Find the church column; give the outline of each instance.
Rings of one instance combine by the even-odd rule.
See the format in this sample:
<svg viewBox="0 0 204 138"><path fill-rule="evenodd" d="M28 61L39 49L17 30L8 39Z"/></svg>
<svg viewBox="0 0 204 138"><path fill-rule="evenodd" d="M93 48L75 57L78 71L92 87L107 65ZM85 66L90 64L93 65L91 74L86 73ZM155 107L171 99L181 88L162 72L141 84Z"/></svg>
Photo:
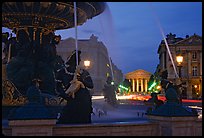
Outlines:
<svg viewBox="0 0 204 138"><path fill-rule="evenodd" d="M144 92L143 87L144 89L143 84L143 79L141 79L141 92Z"/></svg>
<svg viewBox="0 0 204 138"><path fill-rule="evenodd" d="M147 79L145 79L145 92L147 92Z"/></svg>
<svg viewBox="0 0 204 138"><path fill-rule="evenodd" d="M129 82L132 84L132 80L130 79L129 78ZM132 88L130 88L128 92L131 92Z"/></svg>
<svg viewBox="0 0 204 138"><path fill-rule="evenodd" d="M137 85L136 83L137 93L139 90L139 80L137 78Z"/></svg>
<svg viewBox="0 0 204 138"><path fill-rule="evenodd" d="M135 81L136 80L132 79L132 91L135 92Z"/></svg>

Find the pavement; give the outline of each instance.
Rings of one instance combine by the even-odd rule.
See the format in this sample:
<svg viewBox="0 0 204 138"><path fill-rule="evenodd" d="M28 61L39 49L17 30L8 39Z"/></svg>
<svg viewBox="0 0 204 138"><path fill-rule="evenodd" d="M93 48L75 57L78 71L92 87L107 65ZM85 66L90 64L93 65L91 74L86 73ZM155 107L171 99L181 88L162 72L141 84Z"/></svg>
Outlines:
<svg viewBox="0 0 204 138"><path fill-rule="evenodd" d="M144 120L148 120L147 116L145 114L147 110L148 107L144 105L144 102L142 101L136 100L118 99L118 103L119 103L117 107L113 107L106 102L105 101L103 98L99 98L97 99L93 99L92 102L93 102L94 114L92 114L92 122L94 123L113 122L131 122ZM183 102L184 107L185 106L188 106L189 108L193 108L197 109L199 116L199 118L202 118L202 101L200 102Z"/></svg>
<svg viewBox="0 0 204 138"><path fill-rule="evenodd" d="M136 121L147 120L147 118L145 114L146 110L146 109L143 105L143 108L141 108L141 105L130 105L130 103L118 101L121 103L116 107L114 107L110 105L102 99L96 99L98 100L93 100L93 108L92 121L94 123L100 123L117 122L129 122Z"/></svg>

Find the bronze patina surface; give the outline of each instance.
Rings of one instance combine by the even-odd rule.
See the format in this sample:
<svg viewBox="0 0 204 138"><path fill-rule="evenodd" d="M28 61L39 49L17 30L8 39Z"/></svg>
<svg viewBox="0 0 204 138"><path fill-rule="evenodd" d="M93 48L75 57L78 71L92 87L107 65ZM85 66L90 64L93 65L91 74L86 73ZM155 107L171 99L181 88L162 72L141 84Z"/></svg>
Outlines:
<svg viewBox="0 0 204 138"><path fill-rule="evenodd" d="M2 26L11 29L16 28L31 27L35 27L42 28L46 30L57 30L66 29L74 27L74 3L72 2L4 2L2 5ZM105 7L105 3L103 2L78 2L76 3L77 9L77 21L78 25L81 25L89 19L93 17L98 15L104 11Z"/></svg>

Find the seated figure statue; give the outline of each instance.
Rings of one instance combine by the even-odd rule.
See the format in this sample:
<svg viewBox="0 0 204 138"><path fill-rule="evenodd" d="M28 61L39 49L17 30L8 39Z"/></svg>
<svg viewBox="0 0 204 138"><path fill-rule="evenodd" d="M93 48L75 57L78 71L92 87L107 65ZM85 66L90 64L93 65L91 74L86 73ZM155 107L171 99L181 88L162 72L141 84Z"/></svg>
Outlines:
<svg viewBox="0 0 204 138"><path fill-rule="evenodd" d="M105 97L106 102L114 107L117 107L116 91L116 86L114 84L110 84L112 83L112 77L108 76L110 77L107 77L106 84L105 84L103 89L104 95L104 99Z"/></svg>
<svg viewBox="0 0 204 138"><path fill-rule="evenodd" d="M71 83L70 87L65 91L66 95L67 93L69 97L71 94L72 98L75 98L75 94L78 90L79 91L80 88L85 88L84 84L80 81L78 79L78 75L79 77L82 72L80 71L80 67L76 67L75 73L73 79L70 83Z"/></svg>
<svg viewBox="0 0 204 138"><path fill-rule="evenodd" d="M65 88L65 91L62 90L59 95L65 100L67 101L61 112L57 123L60 124L78 124L91 123L91 115L93 111L92 105L92 101L90 91L90 89L93 89L93 82L91 77L88 71L84 69L81 69L80 73L78 73L77 80L81 82L86 87L79 87L79 90L74 93L74 98L70 97L73 95L68 95L65 93L66 89L70 89L68 88L72 86L71 82L76 74L75 71L77 66L76 61L76 51L74 51L72 55L69 57L67 62L66 63L67 67L66 68L67 76L67 80L71 80L67 83L69 84L64 84ZM81 51L78 51L78 60L80 64L81 59L80 57Z"/></svg>

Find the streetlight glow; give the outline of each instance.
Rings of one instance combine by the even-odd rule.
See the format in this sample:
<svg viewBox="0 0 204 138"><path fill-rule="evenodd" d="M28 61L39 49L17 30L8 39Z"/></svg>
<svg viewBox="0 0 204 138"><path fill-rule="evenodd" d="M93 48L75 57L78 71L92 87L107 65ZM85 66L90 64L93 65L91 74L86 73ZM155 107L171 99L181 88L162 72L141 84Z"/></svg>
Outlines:
<svg viewBox="0 0 204 138"><path fill-rule="evenodd" d="M176 56L176 60L178 64L179 72L179 76L181 79L181 69L182 65L181 65L183 61L183 55L182 57L181 52L179 48L178 55Z"/></svg>
<svg viewBox="0 0 204 138"><path fill-rule="evenodd" d="M177 57L176 55L176 60L178 64L181 64L183 61L183 56L179 55Z"/></svg>
<svg viewBox="0 0 204 138"><path fill-rule="evenodd" d="M84 63L85 67L89 67L90 65L90 61L89 60L85 60Z"/></svg>

